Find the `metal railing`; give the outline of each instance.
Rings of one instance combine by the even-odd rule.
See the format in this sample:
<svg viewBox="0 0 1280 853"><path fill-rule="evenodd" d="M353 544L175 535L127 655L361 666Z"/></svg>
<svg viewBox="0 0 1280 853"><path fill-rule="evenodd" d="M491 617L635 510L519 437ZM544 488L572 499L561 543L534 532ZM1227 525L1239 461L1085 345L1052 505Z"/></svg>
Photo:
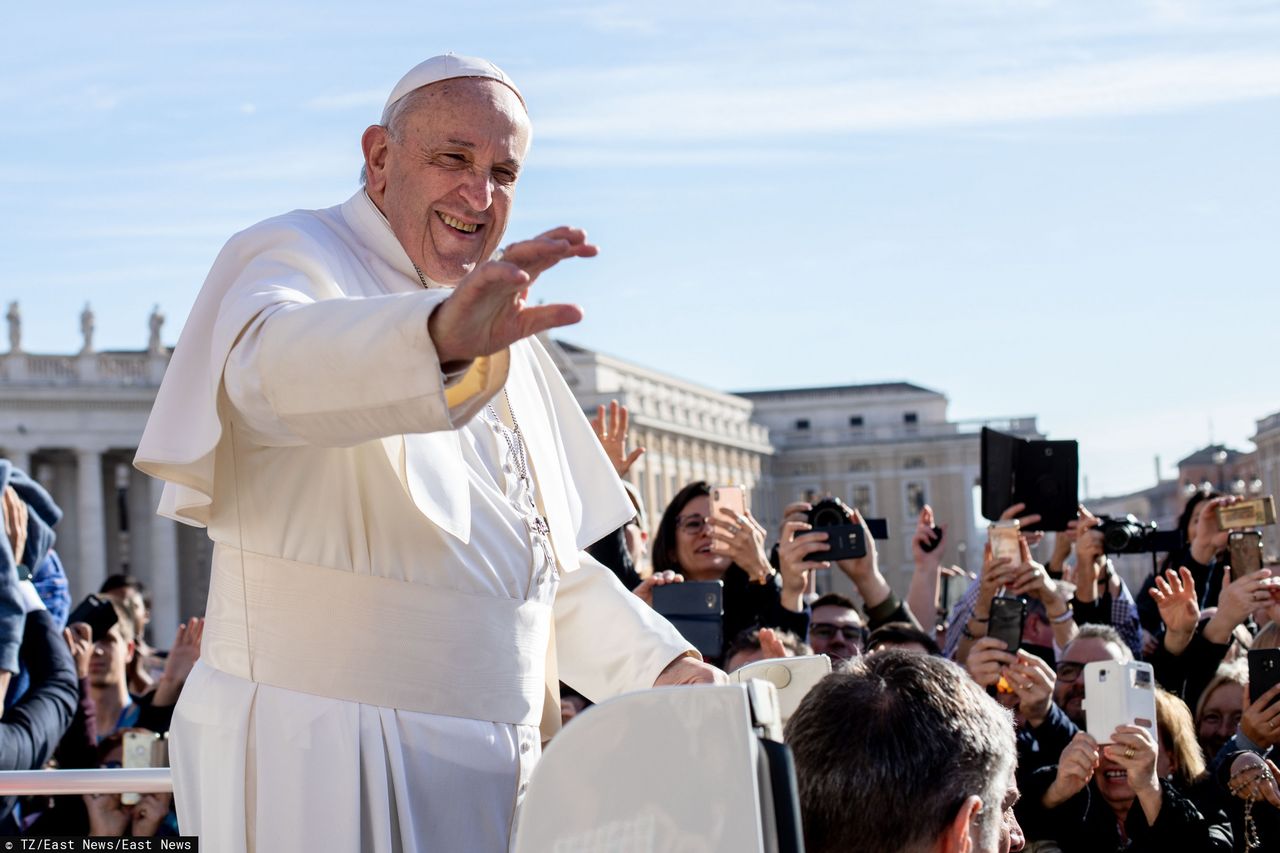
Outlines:
<svg viewBox="0 0 1280 853"><path fill-rule="evenodd" d="M171 793L173 789L171 770L167 768L107 769L0 771L0 796L42 796L99 793Z"/></svg>

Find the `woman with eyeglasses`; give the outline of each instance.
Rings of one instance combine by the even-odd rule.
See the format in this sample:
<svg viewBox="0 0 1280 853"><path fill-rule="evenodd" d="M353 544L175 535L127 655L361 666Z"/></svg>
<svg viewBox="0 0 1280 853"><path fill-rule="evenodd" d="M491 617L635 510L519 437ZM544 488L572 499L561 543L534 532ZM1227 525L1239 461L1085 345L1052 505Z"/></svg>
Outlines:
<svg viewBox="0 0 1280 853"><path fill-rule="evenodd" d="M809 616L802 600L808 576L792 574L780 575L771 566L765 550L765 530L748 511L736 518L727 512L717 519L711 516L711 487L704 481L694 481L679 491L665 510L653 541L652 558L654 573L673 571L687 581L723 581L723 635L727 644L743 630L755 627L781 628L803 638L807 635Z"/></svg>

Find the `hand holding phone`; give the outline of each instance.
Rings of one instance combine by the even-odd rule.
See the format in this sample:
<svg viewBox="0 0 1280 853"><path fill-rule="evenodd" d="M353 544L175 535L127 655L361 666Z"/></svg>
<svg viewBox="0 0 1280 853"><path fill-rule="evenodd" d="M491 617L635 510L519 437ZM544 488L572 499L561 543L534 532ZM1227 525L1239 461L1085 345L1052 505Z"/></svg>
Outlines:
<svg viewBox="0 0 1280 853"><path fill-rule="evenodd" d="M711 517L720 522L728 521L724 512L726 508L735 518L740 519L744 518L746 514L745 490L740 486L716 486L711 489ZM727 543L713 538L711 548L714 553L727 554L729 550Z"/></svg>

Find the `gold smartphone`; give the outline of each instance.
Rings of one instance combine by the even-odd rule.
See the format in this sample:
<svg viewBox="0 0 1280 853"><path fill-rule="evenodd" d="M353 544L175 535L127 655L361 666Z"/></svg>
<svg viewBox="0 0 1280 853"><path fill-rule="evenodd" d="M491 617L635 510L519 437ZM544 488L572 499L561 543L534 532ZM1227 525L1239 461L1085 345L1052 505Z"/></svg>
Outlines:
<svg viewBox="0 0 1280 853"><path fill-rule="evenodd" d="M728 509L737 517L744 516L746 511L745 493L742 486L716 486L711 489L711 516L719 521L724 521L728 520L721 510ZM713 539L711 547L714 552L727 554L728 548L724 542Z"/></svg>
<svg viewBox="0 0 1280 853"><path fill-rule="evenodd" d="M1021 561L1020 534L1020 522L1016 519L994 522L989 527L989 539L993 561L1003 558L1008 558L1011 565L1018 565Z"/></svg>
<svg viewBox="0 0 1280 853"><path fill-rule="evenodd" d="M1274 496L1268 495L1263 497L1245 500L1217 507L1220 528L1226 530L1256 527L1276 524L1276 514Z"/></svg>

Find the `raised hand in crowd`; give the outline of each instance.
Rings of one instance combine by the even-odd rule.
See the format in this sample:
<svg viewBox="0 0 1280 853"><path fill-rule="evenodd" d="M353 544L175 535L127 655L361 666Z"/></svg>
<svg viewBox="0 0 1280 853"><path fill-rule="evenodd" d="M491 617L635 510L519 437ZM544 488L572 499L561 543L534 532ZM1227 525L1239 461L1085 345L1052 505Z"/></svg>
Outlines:
<svg viewBox="0 0 1280 853"><path fill-rule="evenodd" d="M1280 770L1272 760L1266 759L1251 751L1245 751L1235 758L1230 769L1228 789L1232 795L1250 802L1264 801L1275 807L1280 809Z"/></svg>
<svg viewBox="0 0 1280 853"><path fill-rule="evenodd" d="M878 565L878 557L875 542L859 510L853 509L848 511L850 523L861 526L866 548L866 556L836 561L841 571L853 581L868 610L876 607L888 600L892 594L892 590L880 572Z"/></svg>
<svg viewBox="0 0 1280 853"><path fill-rule="evenodd" d="M1050 574L1056 578L1063 576L1065 567L1071 555L1073 547L1073 539L1064 531L1054 533L1054 547L1046 567Z"/></svg>
<svg viewBox="0 0 1280 853"><path fill-rule="evenodd" d="M711 529L711 539L722 543L721 553L727 554L734 563L744 570L754 582L764 584L774 572L764 548L766 531L754 518L747 508L741 516L737 514L729 507L720 507L720 517L709 517L705 520Z"/></svg>
<svg viewBox="0 0 1280 853"><path fill-rule="evenodd" d="M1272 603L1273 595L1280 594L1280 578L1272 578L1270 569L1262 569L1238 580L1233 579L1231 569L1228 565L1224 570L1222 584L1216 611L1206 624L1203 631L1205 639L1218 644L1226 644L1230 639L1232 632L1250 616L1267 610Z"/></svg>
<svg viewBox="0 0 1280 853"><path fill-rule="evenodd" d="M1085 732L1081 731L1076 734L1060 756L1055 778L1042 797L1042 804L1047 808L1056 808L1072 798L1087 786L1099 765L1100 755L1096 740Z"/></svg>
<svg viewBox="0 0 1280 853"><path fill-rule="evenodd" d="M966 669L977 684L983 687L990 687L998 682L1005 670L1018 662L1018 656L1009 652L1006 643L1002 640L989 637L982 637L974 642L965 660Z"/></svg>
<svg viewBox="0 0 1280 853"><path fill-rule="evenodd" d="M1133 725L1121 725L1112 734L1112 742L1103 747L1104 757L1126 772L1128 782L1143 810L1149 825L1154 825L1159 815L1163 800L1157 768L1158 747L1150 732L1144 727Z"/></svg>
<svg viewBox="0 0 1280 853"><path fill-rule="evenodd" d="M119 794L82 794L88 816L89 836L122 837L131 826L133 807L124 805Z"/></svg>
<svg viewBox="0 0 1280 853"><path fill-rule="evenodd" d="M1196 523L1189 531L1189 551L1192 558L1202 565L1209 565L1218 553L1227 547L1230 532L1221 528L1218 517L1218 509L1241 500L1239 496L1225 496L1209 499L1199 513Z"/></svg>
<svg viewBox="0 0 1280 853"><path fill-rule="evenodd" d="M1180 655L1191 642L1198 624L1200 612L1194 579L1189 569L1182 567L1179 572L1167 571L1164 577L1156 576L1153 587L1148 591L1157 604L1160 616L1166 628L1163 644L1172 655Z"/></svg>
<svg viewBox="0 0 1280 853"><path fill-rule="evenodd" d="M828 550L828 533L821 531L814 531L808 521L798 520L784 521L778 549L779 569L783 579L784 596L802 595L808 586L809 573L814 570L829 568L831 564L827 561L808 559L812 554Z"/></svg>
<svg viewBox="0 0 1280 853"><path fill-rule="evenodd" d="M926 504L920 511L912 538L912 555L915 568L907 598L909 608L923 620L927 630L932 634L939 603L941 576L949 571L943 569L941 541L946 535L946 524L938 525L932 507ZM941 530L942 534L934 533L935 525Z"/></svg>
<svg viewBox="0 0 1280 853"><path fill-rule="evenodd" d="M629 423L629 413L627 407L613 399L609 404L606 417L606 407L602 404L598 406L596 415L591 420L592 427L608 457L620 477L625 477L633 465L645 452L645 448L637 447L628 453L627 446Z"/></svg>
<svg viewBox="0 0 1280 853"><path fill-rule="evenodd" d="M94 650L94 644L92 636L92 628L84 623L77 622L69 625L63 629L63 635L75 663L78 679L82 680L88 677L89 669Z"/></svg>
<svg viewBox="0 0 1280 853"><path fill-rule="evenodd" d="M762 659L771 659L795 656L793 652L786 647L774 628L760 628L758 634Z"/></svg>
<svg viewBox="0 0 1280 853"><path fill-rule="evenodd" d="M175 703L186 679L200 655L200 646L205 619L193 616L188 622L179 625L174 642L168 653L162 675L157 684L153 699L153 706L165 707Z"/></svg>
<svg viewBox="0 0 1280 853"><path fill-rule="evenodd" d="M28 526L28 507L12 486L6 486L0 498L0 514L3 518L4 532L8 539L15 562L20 564L25 550Z"/></svg>
<svg viewBox="0 0 1280 853"><path fill-rule="evenodd" d="M1280 700L1280 684L1275 685L1259 696L1257 700L1251 702L1248 682L1244 686L1244 708L1239 725L1243 734L1264 751L1280 742Z"/></svg>
<svg viewBox="0 0 1280 853"><path fill-rule="evenodd" d="M157 833L169 812L172 800L172 794L166 793L145 793L140 795L140 801L133 806L131 826L131 836L136 837L154 837Z"/></svg>
<svg viewBox="0 0 1280 853"><path fill-rule="evenodd" d="M1044 660L1023 650L1018 650L1015 661L1004 668L1002 674L1006 682L1018 697L1018 711L1031 728L1037 728L1043 724L1049 715L1053 702L1053 693L1056 681L1054 670Z"/></svg>
<svg viewBox="0 0 1280 853"><path fill-rule="evenodd" d="M1083 603L1091 603L1098 598L1098 581L1105 570L1106 561L1102 534L1095 529L1102 521L1081 504L1078 520L1068 523L1067 536L1074 540L1076 556L1074 581L1076 585L1076 599Z"/></svg>
<svg viewBox="0 0 1280 853"><path fill-rule="evenodd" d="M1015 595L1024 596L1040 601L1044 606L1056 644L1060 648L1065 648L1078 633L1078 627L1071 615L1069 596L1058 582L1051 577L1046 568L1032 558L1027 537L1020 537L1020 564L1016 566L1010 592Z"/></svg>
<svg viewBox="0 0 1280 853"><path fill-rule="evenodd" d="M675 583L680 583L684 581L684 576L671 570L664 570L653 574L643 580L632 592L649 606L653 607L653 591L654 587Z"/></svg>

